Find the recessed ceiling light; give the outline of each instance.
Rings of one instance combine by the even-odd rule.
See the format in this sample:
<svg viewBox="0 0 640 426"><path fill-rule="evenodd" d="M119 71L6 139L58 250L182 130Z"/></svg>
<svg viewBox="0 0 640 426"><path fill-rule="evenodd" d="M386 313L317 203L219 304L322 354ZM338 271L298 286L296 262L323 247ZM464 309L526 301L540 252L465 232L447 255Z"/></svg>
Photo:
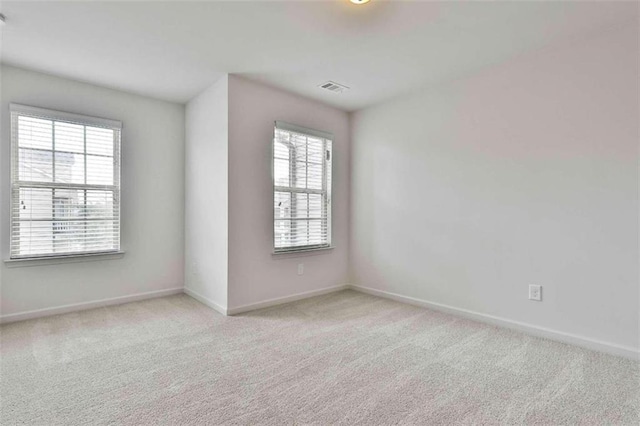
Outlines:
<svg viewBox="0 0 640 426"><path fill-rule="evenodd" d="M359 5L364 4L369 2L371 0L350 0L351 3Z"/></svg>

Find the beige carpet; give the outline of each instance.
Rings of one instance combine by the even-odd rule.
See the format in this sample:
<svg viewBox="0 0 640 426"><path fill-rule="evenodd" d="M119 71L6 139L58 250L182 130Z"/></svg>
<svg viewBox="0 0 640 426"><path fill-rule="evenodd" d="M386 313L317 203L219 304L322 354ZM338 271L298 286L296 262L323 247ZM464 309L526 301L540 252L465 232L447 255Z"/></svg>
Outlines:
<svg viewBox="0 0 640 426"><path fill-rule="evenodd" d="M640 420L639 363L593 352L350 291L345 291L227 319L185 295L181 295L6 325L1 333L1 424L79 425L114 424L363 424L534 424L549 425L572 424L638 424Z"/></svg>

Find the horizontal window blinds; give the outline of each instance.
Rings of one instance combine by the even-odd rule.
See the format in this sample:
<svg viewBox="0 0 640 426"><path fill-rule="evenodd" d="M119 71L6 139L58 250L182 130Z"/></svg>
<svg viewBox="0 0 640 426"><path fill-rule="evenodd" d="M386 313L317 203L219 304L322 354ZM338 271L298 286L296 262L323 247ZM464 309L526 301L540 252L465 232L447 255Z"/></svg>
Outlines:
<svg viewBox="0 0 640 426"><path fill-rule="evenodd" d="M28 258L118 251L120 247L120 146L121 124L116 121L71 114L13 104L11 108L12 165L11 170L11 221L10 258Z"/></svg>
<svg viewBox="0 0 640 426"><path fill-rule="evenodd" d="M331 246L331 183L332 143L330 134L304 129L284 123L276 122L273 153L274 205L274 252L297 251Z"/></svg>

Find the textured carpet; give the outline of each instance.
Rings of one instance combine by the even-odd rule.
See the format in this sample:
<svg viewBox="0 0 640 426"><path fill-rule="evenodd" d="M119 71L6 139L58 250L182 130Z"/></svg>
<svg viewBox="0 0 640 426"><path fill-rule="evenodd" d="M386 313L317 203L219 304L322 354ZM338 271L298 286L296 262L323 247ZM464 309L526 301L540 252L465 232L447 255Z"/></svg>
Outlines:
<svg viewBox="0 0 640 426"><path fill-rule="evenodd" d="M640 420L640 376L638 363L350 291L345 291L234 317L224 317L192 299L181 295L6 325L1 328L1 424L75 425L80 424L365 424L554 424L638 424Z"/></svg>

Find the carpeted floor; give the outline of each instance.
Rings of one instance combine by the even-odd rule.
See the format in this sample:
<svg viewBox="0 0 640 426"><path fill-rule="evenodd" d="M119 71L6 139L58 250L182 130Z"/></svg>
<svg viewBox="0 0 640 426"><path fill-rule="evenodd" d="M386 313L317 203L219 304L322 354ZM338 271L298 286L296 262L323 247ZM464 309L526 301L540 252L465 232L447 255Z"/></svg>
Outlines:
<svg viewBox="0 0 640 426"><path fill-rule="evenodd" d="M187 296L181 295L6 325L1 328L1 424L79 425L114 424L154 425L159 424L386 424L530 424L637 425L640 421L640 375L638 362L601 354L350 291L345 291L234 317L224 317Z"/></svg>

